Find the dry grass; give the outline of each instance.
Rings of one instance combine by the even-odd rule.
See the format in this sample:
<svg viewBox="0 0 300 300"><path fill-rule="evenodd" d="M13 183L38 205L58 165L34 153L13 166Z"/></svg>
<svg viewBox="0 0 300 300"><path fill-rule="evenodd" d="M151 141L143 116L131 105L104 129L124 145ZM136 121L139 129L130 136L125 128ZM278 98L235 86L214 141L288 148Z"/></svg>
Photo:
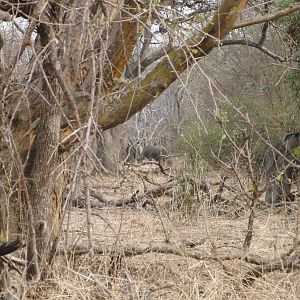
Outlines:
<svg viewBox="0 0 300 300"><path fill-rule="evenodd" d="M300 299L300 274L298 270L288 273L278 271L267 274L257 280L250 286L243 285L241 280L250 267L242 260L233 260L224 262L211 260L199 261L188 257L169 254L150 253L143 255L124 258L121 265L113 275L109 274L110 266L109 257L89 254L66 259L61 257L56 260L51 278L38 286L26 287L23 292L24 299L250 299ZM218 253L234 254L241 249L247 228L248 211L244 210L239 216L230 213L218 215L206 205L198 204L188 215L173 204L171 210L169 201L165 198L157 201L164 225L169 233L171 241L198 240L208 236L208 241L196 248L210 254L214 246ZM99 210L100 216L93 216L93 237L97 245L113 245L116 241L123 245L152 241L164 241L165 237L160 218L154 208L149 206L145 208L110 208ZM258 210L255 222L255 232L250 252L271 260L286 252L292 246L296 220L296 210L291 212L284 209L275 211L265 210ZM142 182L135 173L131 173L121 187L117 188L120 179L112 177L93 182L102 192L114 197L128 196L138 188L142 189ZM68 243L87 244L86 223L86 214L84 209L74 208L71 213L68 231ZM155 174L152 178L157 182L165 180L165 176Z"/></svg>

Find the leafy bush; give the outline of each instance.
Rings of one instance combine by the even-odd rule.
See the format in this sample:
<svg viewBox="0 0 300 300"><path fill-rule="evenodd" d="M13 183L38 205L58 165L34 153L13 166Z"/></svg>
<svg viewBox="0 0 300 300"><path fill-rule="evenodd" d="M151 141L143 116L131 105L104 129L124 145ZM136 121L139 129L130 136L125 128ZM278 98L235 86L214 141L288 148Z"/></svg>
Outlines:
<svg viewBox="0 0 300 300"><path fill-rule="evenodd" d="M188 120L185 125L183 134L180 142L183 148L187 155L189 161L194 169L198 169L206 165L212 165L217 166L216 156L223 159L229 156L233 150L233 147L225 137L223 133L222 128L216 122L212 121L207 121L205 126L208 130L208 132L196 121L192 120Z"/></svg>
<svg viewBox="0 0 300 300"><path fill-rule="evenodd" d="M285 27L285 30L288 36L288 40L290 41L289 47L292 55L295 60L298 61L298 66L290 69L286 74L284 79L286 83L288 83L292 91L295 98L299 100L300 94L300 47L299 49L300 43L300 12L298 11L281 18L280 17L277 21L281 26ZM299 0L280 0L278 3L280 7L287 7L299 2ZM300 101L298 100L298 113L300 110Z"/></svg>
<svg viewBox="0 0 300 300"><path fill-rule="evenodd" d="M247 163L239 153L239 149L243 149L247 138L250 147L252 162L256 170L260 170L263 163L266 151L268 147L262 137L267 140L275 146L279 145L286 133L290 131L299 130L297 111L293 108L295 104L293 100L283 102L274 100L272 103L260 103L256 100L248 99L233 99L231 103L224 103L220 106L214 116L215 118L205 122L204 126L191 118L186 121L180 142L194 170L207 166L214 167L220 166L220 161L227 163L233 159L234 155L240 157L239 164ZM234 147L233 143L238 146Z"/></svg>

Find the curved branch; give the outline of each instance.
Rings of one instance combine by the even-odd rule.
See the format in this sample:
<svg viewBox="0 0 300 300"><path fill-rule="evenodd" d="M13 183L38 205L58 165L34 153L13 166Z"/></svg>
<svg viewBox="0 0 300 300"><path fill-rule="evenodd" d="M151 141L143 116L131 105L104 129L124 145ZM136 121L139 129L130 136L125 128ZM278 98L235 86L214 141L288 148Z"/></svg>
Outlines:
<svg viewBox="0 0 300 300"><path fill-rule="evenodd" d="M284 62L288 60L272 52L260 44L253 41L247 40L225 40L220 43L220 46L237 45L243 45L256 48L257 49L261 51L267 55L280 62Z"/></svg>
<svg viewBox="0 0 300 300"><path fill-rule="evenodd" d="M296 3L296 4L290 6L274 13L256 18L239 22L232 28L235 29L242 28L248 26L272 21L276 19L292 13L300 10L300 3Z"/></svg>

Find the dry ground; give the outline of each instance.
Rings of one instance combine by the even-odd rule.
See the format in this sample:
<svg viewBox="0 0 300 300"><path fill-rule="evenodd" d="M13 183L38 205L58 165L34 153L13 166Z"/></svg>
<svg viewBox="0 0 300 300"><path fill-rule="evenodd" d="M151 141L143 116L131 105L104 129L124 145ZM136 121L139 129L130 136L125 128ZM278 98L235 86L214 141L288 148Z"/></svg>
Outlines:
<svg viewBox="0 0 300 300"><path fill-rule="evenodd" d="M113 270L108 256L86 254L69 258L60 257L54 266L53 277L38 286L24 289L24 299L256 299L300 299L300 273L298 269L288 273L281 271L272 272L256 280L249 286L243 285L242 281L250 265L238 259L226 261L210 260L198 260L187 257L182 251L182 255L151 253L124 258ZM165 241L165 231L169 236L171 242L188 240L197 241L207 238L204 244L195 248L209 255L214 251L219 254L237 254L242 247L246 232L249 213L248 209L239 210L238 214L231 212L218 214L218 208L208 205L208 202L198 203L194 197L181 205L167 197L156 199L158 211L150 204L144 208L135 206L131 207L96 209L97 215L92 216L93 239L96 246L127 245L155 241ZM297 214L295 205L291 210L285 209L258 209L256 214L254 236L249 252L268 259L276 258L287 251L292 246L296 222ZM132 169L124 178L112 176L93 180L91 185L100 190L108 197L118 198L131 195L136 189L144 190L138 169ZM64 241L67 237L68 243L87 245L86 209L74 208L65 222ZM166 182L166 176L156 173L155 168L149 171L149 166L144 166L144 172L150 172L152 179L160 183ZM216 174L209 174L209 179L217 181ZM226 197L234 197L226 193Z"/></svg>

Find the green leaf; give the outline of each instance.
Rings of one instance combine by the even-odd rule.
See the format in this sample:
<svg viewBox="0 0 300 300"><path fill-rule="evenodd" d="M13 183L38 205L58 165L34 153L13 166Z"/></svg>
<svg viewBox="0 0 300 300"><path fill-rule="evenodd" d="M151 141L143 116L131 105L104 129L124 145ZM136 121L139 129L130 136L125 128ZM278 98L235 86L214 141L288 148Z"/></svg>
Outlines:
<svg viewBox="0 0 300 300"><path fill-rule="evenodd" d="M224 133L221 138L222 142L225 138L226 140L226 135Z"/></svg>
<svg viewBox="0 0 300 300"><path fill-rule="evenodd" d="M178 58L174 58L176 59L174 60L177 65L179 65L183 62L182 61L180 57L176 57Z"/></svg>
<svg viewBox="0 0 300 300"><path fill-rule="evenodd" d="M280 173L276 178L277 181L283 181L284 177L284 174L282 173Z"/></svg>
<svg viewBox="0 0 300 300"><path fill-rule="evenodd" d="M292 153L295 157L300 157L300 146L299 146L295 148L293 148Z"/></svg>
<svg viewBox="0 0 300 300"><path fill-rule="evenodd" d="M259 191L258 190L258 188L257 184L253 184L251 188L250 187L250 191L255 192Z"/></svg>

